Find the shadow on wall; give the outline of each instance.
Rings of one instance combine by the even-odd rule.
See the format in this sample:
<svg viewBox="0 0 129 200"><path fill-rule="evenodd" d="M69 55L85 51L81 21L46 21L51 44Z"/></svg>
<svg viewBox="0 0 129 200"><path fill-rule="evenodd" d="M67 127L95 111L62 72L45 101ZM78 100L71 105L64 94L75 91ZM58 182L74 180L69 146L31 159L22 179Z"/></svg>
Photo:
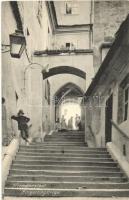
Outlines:
<svg viewBox="0 0 129 200"><path fill-rule="evenodd" d="M89 131L88 132L87 143L89 143L89 145L93 145L95 148L97 145L97 143L95 134L92 129L91 125L88 125L88 129Z"/></svg>

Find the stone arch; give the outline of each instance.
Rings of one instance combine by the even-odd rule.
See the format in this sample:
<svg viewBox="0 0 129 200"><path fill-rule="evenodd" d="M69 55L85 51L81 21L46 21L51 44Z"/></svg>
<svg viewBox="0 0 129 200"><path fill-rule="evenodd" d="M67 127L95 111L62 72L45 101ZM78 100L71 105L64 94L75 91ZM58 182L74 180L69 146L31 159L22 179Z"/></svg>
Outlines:
<svg viewBox="0 0 129 200"><path fill-rule="evenodd" d="M75 83L69 82L67 83L66 83L59 88L54 95L54 97L57 97L58 99L62 97L61 96L62 91L64 91L64 95L66 96L68 95L67 91L70 89L72 89L68 92L72 92L73 89L74 93L76 93L78 97L79 95L80 97L84 95L84 91L77 85ZM66 91L66 95L65 94Z"/></svg>
<svg viewBox="0 0 129 200"><path fill-rule="evenodd" d="M68 82L66 83L59 88L55 93L54 95L55 101L55 123L59 118L60 114L58 113L60 113L60 109L61 103L68 99L71 99L71 103L73 102L73 98L76 96L77 97L82 97L84 94L84 92L79 86L72 82ZM75 101L77 103L78 101L79 100ZM63 94L62 92L63 90Z"/></svg>
<svg viewBox="0 0 129 200"><path fill-rule="evenodd" d="M84 79L86 79L86 73L83 71L75 67L67 66L59 66L51 68L50 68L48 72L46 71L47 72L42 72L43 76L43 80L44 80L52 76L59 74L65 74L69 73L67 74L72 74L80 77Z"/></svg>

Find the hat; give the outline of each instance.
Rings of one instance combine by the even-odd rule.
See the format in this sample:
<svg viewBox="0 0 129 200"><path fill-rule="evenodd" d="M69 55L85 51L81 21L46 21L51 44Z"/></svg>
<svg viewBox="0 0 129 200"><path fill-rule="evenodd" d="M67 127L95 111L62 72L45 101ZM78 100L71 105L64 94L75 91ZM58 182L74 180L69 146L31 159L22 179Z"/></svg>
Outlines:
<svg viewBox="0 0 129 200"><path fill-rule="evenodd" d="M24 114L23 110L19 110L18 115L23 114L24 116Z"/></svg>

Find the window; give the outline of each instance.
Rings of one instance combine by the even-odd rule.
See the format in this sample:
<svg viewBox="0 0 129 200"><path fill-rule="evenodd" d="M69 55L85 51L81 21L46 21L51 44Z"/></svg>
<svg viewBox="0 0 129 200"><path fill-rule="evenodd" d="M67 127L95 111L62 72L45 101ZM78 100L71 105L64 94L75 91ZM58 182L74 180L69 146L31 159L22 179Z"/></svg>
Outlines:
<svg viewBox="0 0 129 200"><path fill-rule="evenodd" d="M70 3L66 3L66 14L72 14L72 8Z"/></svg>
<svg viewBox="0 0 129 200"><path fill-rule="evenodd" d="M118 97L118 122L119 124L122 123L122 122L127 120L128 116L128 111L129 95L129 73L121 83L119 86Z"/></svg>
<svg viewBox="0 0 129 200"><path fill-rule="evenodd" d="M74 44L72 43L68 43L68 41L65 45L65 49L70 50L75 50L76 49Z"/></svg>
<svg viewBox="0 0 129 200"><path fill-rule="evenodd" d="M72 14L78 14L78 4L74 2L70 1L72 2L68 1L70 2L66 2L65 5L65 14L71 15Z"/></svg>
<svg viewBox="0 0 129 200"><path fill-rule="evenodd" d="M66 49L70 49L70 43L66 43Z"/></svg>

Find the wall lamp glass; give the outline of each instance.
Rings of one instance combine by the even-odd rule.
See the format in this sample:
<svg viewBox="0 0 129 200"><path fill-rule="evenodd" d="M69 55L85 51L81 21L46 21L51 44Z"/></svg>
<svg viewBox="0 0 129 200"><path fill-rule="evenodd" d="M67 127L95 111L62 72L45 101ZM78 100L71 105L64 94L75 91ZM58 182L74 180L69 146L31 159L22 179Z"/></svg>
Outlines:
<svg viewBox="0 0 129 200"><path fill-rule="evenodd" d="M10 53L12 57L16 58L20 58L26 46L26 41L25 36L24 36L22 31L18 30L16 30L15 33L9 35L10 41Z"/></svg>

